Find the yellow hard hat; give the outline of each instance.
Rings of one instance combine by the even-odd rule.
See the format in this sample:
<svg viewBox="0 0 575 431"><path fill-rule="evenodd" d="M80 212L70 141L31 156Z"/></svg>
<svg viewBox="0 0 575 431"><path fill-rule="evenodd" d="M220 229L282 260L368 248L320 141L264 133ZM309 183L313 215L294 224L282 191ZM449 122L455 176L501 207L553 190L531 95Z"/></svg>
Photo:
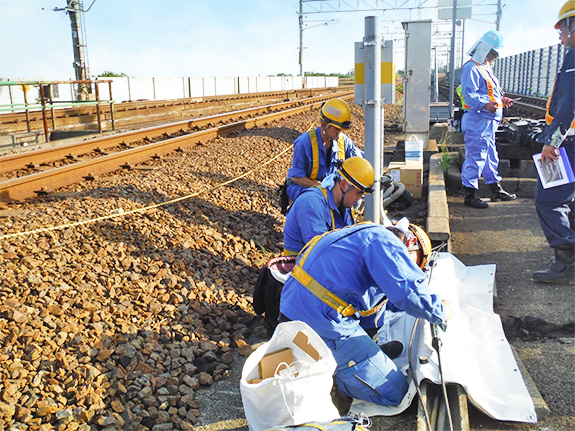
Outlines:
<svg viewBox="0 0 575 431"><path fill-rule="evenodd" d="M320 110L320 116L322 120L327 122L340 129L349 129L351 126L351 114L350 109L346 102L340 99L336 98L328 101L323 104Z"/></svg>
<svg viewBox="0 0 575 431"><path fill-rule="evenodd" d="M418 251L418 261L419 267L423 269L429 258L432 252L432 245L430 239L424 230L420 227L416 225L410 224L409 229L413 234L411 242L408 238L406 245L410 251Z"/></svg>
<svg viewBox="0 0 575 431"><path fill-rule="evenodd" d="M372 185L373 185L375 176L373 167L369 161L361 157L352 157L347 159L340 165L338 169L343 178L356 188L364 193L373 193Z"/></svg>
<svg viewBox="0 0 575 431"><path fill-rule="evenodd" d="M558 15L558 19L556 24L555 25L555 29L559 29L561 21L567 18L575 16L575 0L568 0L561 8Z"/></svg>

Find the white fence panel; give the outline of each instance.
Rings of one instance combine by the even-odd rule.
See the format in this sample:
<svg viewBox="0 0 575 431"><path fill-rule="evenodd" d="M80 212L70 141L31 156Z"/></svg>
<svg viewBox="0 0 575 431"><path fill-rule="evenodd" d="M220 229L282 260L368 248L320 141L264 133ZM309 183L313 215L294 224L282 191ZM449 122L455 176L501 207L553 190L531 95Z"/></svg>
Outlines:
<svg viewBox="0 0 575 431"><path fill-rule="evenodd" d="M232 77L215 77L215 95L224 95L237 94L237 85L236 78Z"/></svg>

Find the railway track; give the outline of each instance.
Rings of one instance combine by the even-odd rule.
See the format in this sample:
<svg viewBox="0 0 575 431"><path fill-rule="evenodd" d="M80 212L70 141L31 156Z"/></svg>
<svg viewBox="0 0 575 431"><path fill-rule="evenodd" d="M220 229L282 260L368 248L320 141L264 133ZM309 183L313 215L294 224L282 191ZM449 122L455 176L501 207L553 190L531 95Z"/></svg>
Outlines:
<svg viewBox="0 0 575 431"><path fill-rule="evenodd" d="M61 146L5 156L0 158L0 175L5 178L14 177L0 181L0 202L9 202L15 200L22 200L38 194L50 192L64 186L88 179L93 179L100 175L121 168L127 168L152 158L158 158L177 149L198 145L210 139L243 129L257 127L272 121L310 110L317 110L324 101L335 96L335 93L309 98L242 110L208 117L182 121L154 127L111 135ZM337 97L348 98L353 97L353 91L337 93ZM88 160L76 161L80 157L88 157ZM55 162L64 166L54 166Z"/></svg>
<svg viewBox="0 0 575 431"><path fill-rule="evenodd" d="M0 113L0 129L6 134L23 134L31 132L42 132L47 125L53 130L66 130L89 127L94 128L104 125L109 129L131 126L140 123L144 119L149 122L151 118L161 121L176 120L191 114L202 116L212 115L225 109L238 109L242 106L246 108L262 105L262 100L267 100L267 104L308 98L327 93L325 88L237 94L224 96L213 96L154 101L145 100L125 102L114 104L89 102L89 104L59 109L57 104L51 105L47 103L47 109L4 113ZM335 88L330 91L341 91Z"/></svg>
<svg viewBox="0 0 575 431"><path fill-rule="evenodd" d="M528 96L512 93L505 93L506 96L514 99L514 105L505 112L507 112L506 116L511 116L515 117L520 116L532 119L540 119L545 117L547 99L533 96ZM443 101L447 101L449 98L449 84L440 81L439 86L439 93L440 97ZM454 104L458 104L458 96L455 92L454 97Z"/></svg>

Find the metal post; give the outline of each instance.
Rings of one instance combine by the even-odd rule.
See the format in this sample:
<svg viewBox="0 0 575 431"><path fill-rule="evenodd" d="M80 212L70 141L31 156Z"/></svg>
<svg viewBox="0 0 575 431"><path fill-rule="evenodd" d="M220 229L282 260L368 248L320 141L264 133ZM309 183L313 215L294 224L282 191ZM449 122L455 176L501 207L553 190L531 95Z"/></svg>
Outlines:
<svg viewBox="0 0 575 431"><path fill-rule="evenodd" d="M300 79L302 79L302 86L304 86L303 73L303 4L302 0L300 0L299 3L299 63L300 75Z"/></svg>
<svg viewBox="0 0 575 431"><path fill-rule="evenodd" d="M437 60L437 47L433 47L434 55L434 100L437 104L438 100L438 81Z"/></svg>
<svg viewBox="0 0 575 431"><path fill-rule="evenodd" d="M83 30L81 24L81 13L83 13L83 8L81 0L70 0L66 9L69 15L71 25L72 37L73 41L74 61L75 76L77 81L84 81L90 78L87 65L87 60L86 47L83 38ZM79 100L87 100L89 91L87 86L83 83L78 83L77 89L78 93L77 96Z"/></svg>
<svg viewBox="0 0 575 431"><path fill-rule="evenodd" d="M462 25L461 44L461 57L460 68L463 67L464 61L464 43L465 25L465 19L462 19Z"/></svg>
<svg viewBox="0 0 575 431"><path fill-rule="evenodd" d="M377 16L367 16L365 20L365 36L364 41L365 63L365 98L364 102L365 120L365 157L373 165L375 176L374 193L365 196L365 207L364 218L375 223L380 223L380 204L381 200L380 183L381 171L382 171L380 154L381 150L380 142L381 138L381 113L382 109L381 102L381 45L379 31L379 20Z"/></svg>
<svg viewBox="0 0 575 431"><path fill-rule="evenodd" d="M45 137L45 142L49 142L49 131L46 114L46 103L43 86L41 82L40 85L40 93L42 108L42 112L43 122Z"/></svg>
<svg viewBox="0 0 575 431"><path fill-rule="evenodd" d="M498 0L497 3L496 22L496 30L499 31L500 29L501 17L502 15L501 0Z"/></svg>
<svg viewBox="0 0 575 431"><path fill-rule="evenodd" d="M454 74L455 52L456 22L457 4L457 0L453 0L452 28L451 48L450 59L450 82L449 105L449 115L451 119L453 116L453 100L455 73Z"/></svg>
<svg viewBox="0 0 575 431"><path fill-rule="evenodd" d="M27 92L26 88L26 84L24 84L21 86L24 94L25 112L26 121L27 127L27 131L29 132L31 131L29 114L28 105Z"/></svg>
<svg viewBox="0 0 575 431"><path fill-rule="evenodd" d="M99 86L97 81L95 84L96 105L97 114L98 130L99 133L102 133L101 116L100 100L99 95Z"/></svg>
<svg viewBox="0 0 575 431"><path fill-rule="evenodd" d="M112 83L110 80L108 83L109 87L110 107L111 122L112 126L112 130L115 130L115 126L114 109L114 103L112 95Z"/></svg>

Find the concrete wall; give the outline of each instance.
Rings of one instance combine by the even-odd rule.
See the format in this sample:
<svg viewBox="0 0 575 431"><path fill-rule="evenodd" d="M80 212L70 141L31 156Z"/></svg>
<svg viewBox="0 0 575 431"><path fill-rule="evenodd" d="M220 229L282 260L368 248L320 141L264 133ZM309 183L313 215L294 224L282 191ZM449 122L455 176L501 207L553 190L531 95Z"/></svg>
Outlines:
<svg viewBox="0 0 575 431"><path fill-rule="evenodd" d="M166 77L160 78L152 77L148 78L118 77L112 78L104 77L100 79L112 81L112 97L115 102L146 100L159 100L202 97L263 92L297 90L303 88L301 78L297 76L253 76L248 77ZM0 113L9 110L6 105L15 104L24 104L24 92L19 85L0 86ZM53 101L69 105L75 98L75 86L71 84L52 84ZM338 77L305 77L305 88L338 87ZM29 85L27 91L27 101L29 105L40 102L39 85ZM99 83L98 88L100 101L110 100L109 83Z"/></svg>

